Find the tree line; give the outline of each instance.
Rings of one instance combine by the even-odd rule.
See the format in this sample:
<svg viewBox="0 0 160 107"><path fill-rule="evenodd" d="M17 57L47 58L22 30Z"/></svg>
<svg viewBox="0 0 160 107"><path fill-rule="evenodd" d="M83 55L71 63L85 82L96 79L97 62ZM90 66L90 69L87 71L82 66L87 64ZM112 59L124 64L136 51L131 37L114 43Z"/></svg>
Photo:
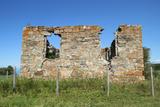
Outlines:
<svg viewBox="0 0 160 107"><path fill-rule="evenodd" d="M7 67L1 67L0 70L0 75L6 75L8 71L8 75L12 75L13 73L14 68L10 65Z"/></svg>
<svg viewBox="0 0 160 107"><path fill-rule="evenodd" d="M150 48L144 47L143 46L143 50L144 62L144 75L146 79L150 79L150 68L152 65L153 69L153 76L156 78L160 78L160 64L154 64L150 62Z"/></svg>

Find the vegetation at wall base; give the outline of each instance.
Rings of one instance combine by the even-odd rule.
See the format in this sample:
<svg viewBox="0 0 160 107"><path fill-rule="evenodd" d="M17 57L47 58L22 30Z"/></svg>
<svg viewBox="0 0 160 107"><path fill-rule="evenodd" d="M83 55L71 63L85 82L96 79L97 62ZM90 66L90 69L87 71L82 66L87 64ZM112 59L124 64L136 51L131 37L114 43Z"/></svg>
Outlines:
<svg viewBox="0 0 160 107"><path fill-rule="evenodd" d="M155 79L155 95L154 99L151 95L150 90L150 81L148 80L143 81L139 83L131 84L111 84L110 95L111 96L107 97L107 92L104 85L105 85L105 81L102 79L77 79L61 80L60 83L60 95L56 97L55 91L56 83L55 81L38 79L38 80L29 79L17 78L16 92L13 92L12 85L12 79L10 78L8 79L1 79L0 82L0 107L151 107L151 106L155 107L159 107L160 103L160 81L157 79Z"/></svg>

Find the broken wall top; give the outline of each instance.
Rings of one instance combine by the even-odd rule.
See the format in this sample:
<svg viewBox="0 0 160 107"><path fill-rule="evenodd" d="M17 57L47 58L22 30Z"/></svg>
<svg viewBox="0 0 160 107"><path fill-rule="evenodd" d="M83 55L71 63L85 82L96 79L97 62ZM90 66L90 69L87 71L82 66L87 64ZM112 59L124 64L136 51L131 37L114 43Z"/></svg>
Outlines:
<svg viewBox="0 0 160 107"><path fill-rule="evenodd" d="M103 30L104 29L99 26L86 26L82 25L80 26L68 26L58 27L54 27L40 26L30 26L24 27L24 29L22 30L27 31L25 30L30 31L46 31L57 34L58 35L62 33L71 33L82 32L86 31L99 32Z"/></svg>
<svg viewBox="0 0 160 107"><path fill-rule="evenodd" d="M130 35L141 34L142 32L142 27L139 25L120 25L117 30L116 34L119 35Z"/></svg>

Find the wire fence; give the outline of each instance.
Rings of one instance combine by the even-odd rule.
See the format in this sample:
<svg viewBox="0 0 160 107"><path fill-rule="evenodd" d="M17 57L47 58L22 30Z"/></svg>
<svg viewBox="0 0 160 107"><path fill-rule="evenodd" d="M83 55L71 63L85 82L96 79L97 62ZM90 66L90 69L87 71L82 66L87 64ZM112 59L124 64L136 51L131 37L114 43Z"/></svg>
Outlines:
<svg viewBox="0 0 160 107"><path fill-rule="evenodd" d="M55 93L58 97L62 88L63 90L65 87L70 88L75 87L79 87L79 89L81 85L82 87L86 86L84 87L92 86L91 84L90 86L91 82L89 85L85 84L85 83L83 84L84 80L85 81L86 83L87 79L86 81L85 80L81 79L80 82L82 83L76 82L78 80L69 80L68 83L64 81L63 82L62 84L62 80L61 82L59 75L60 77L59 73L60 71L58 70L56 78L56 80L52 80L52 79L48 82L49 84L47 85L50 91L50 92L54 92L55 89ZM7 71L6 74L7 75L0 76L0 81L4 80L2 81L12 80L11 86L9 87L12 87L14 93L15 91L16 93L17 88L16 90L17 82L18 82L22 80L22 78L18 77L16 73L16 66L14 69L13 75L8 75ZM156 91L160 91L155 89L158 89L155 87L159 87L159 85L157 85L157 81L159 81L159 79L158 78L154 78L153 73L154 75L154 70L152 66L150 66L150 80L146 80L146 81L150 81L150 84L149 82L148 87L150 87L148 91L149 91L154 98L154 95L155 97ZM108 97L111 94L112 90L111 91L112 87L112 83L110 81L109 73L105 73L107 74L105 78L101 82L100 84L100 82L96 85L99 87L101 87L102 91L105 91ZM19 83L18 85L18 89L20 87ZM19 81L16 81L17 80ZM101 85L98 85L99 84Z"/></svg>

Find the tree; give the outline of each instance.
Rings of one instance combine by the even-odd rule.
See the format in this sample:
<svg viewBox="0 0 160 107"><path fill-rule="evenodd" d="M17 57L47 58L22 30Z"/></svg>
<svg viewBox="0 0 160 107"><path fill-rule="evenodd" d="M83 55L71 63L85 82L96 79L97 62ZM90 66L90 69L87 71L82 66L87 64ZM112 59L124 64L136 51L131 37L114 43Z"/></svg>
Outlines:
<svg viewBox="0 0 160 107"><path fill-rule="evenodd" d="M150 64L151 66L150 59L150 48L143 47L143 51L144 61L144 75L146 79L149 79L150 77Z"/></svg>
<svg viewBox="0 0 160 107"><path fill-rule="evenodd" d="M49 43L48 39L47 41L47 45L46 54L46 58L50 59L54 59L59 57L59 49L57 49Z"/></svg>
<svg viewBox="0 0 160 107"><path fill-rule="evenodd" d="M9 75L13 74L13 70L14 70L12 66L9 65L8 67L4 67L0 68L0 75L6 75L7 73L8 70L8 75Z"/></svg>
<svg viewBox="0 0 160 107"><path fill-rule="evenodd" d="M144 62L144 75L146 79L150 79L150 68L152 65L153 69L153 74L154 78L160 78L160 63L151 63L150 60L150 48L143 47Z"/></svg>
<svg viewBox="0 0 160 107"><path fill-rule="evenodd" d="M8 74L9 75L13 74L14 67L13 69L13 67L9 65L7 68Z"/></svg>
<svg viewBox="0 0 160 107"><path fill-rule="evenodd" d="M155 63L153 64L152 65L154 70L153 74L154 72L154 77L156 78L160 78L160 63Z"/></svg>

